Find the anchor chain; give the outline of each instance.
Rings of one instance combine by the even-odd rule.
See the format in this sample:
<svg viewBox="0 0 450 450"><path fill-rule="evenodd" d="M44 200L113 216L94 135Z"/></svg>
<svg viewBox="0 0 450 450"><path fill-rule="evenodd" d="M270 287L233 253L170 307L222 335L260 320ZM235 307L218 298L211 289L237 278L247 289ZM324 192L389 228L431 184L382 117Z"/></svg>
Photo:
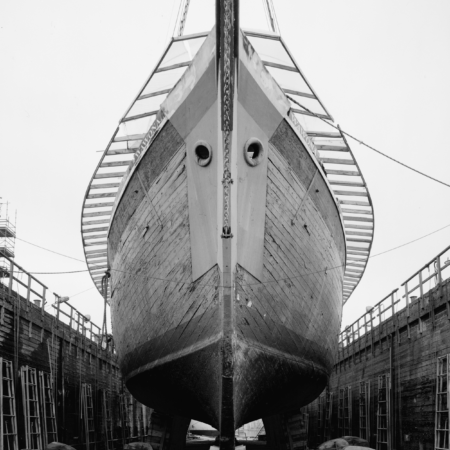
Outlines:
<svg viewBox="0 0 450 450"><path fill-rule="evenodd" d="M231 130L231 103L232 99L231 84L231 39L232 17L232 9L231 0L225 0L224 5L224 52L223 56L224 60L223 87L223 136L224 158L224 165L223 180L222 180L224 191L223 229L222 234L222 238L231 238L230 213L230 197L231 185L233 181L231 177L230 164Z"/></svg>

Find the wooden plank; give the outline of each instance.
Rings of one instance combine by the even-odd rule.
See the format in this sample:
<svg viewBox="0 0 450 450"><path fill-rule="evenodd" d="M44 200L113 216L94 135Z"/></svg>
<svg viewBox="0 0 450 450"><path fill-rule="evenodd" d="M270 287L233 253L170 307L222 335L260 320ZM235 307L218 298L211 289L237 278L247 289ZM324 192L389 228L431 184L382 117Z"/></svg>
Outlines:
<svg viewBox="0 0 450 450"><path fill-rule="evenodd" d="M349 191L334 190L334 194L336 195L355 196L361 196L366 197L368 196L367 192Z"/></svg>
<svg viewBox="0 0 450 450"><path fill-rule="evenodd" d="M373 237L373 234L364 232L352 231L346 231L345 235L355 235L364 236Z"/></svg>
<svg viewBox="0 0 450 450"><path fill-rule="evenodd" d="M112 149L108 150L105 156L109 156L125 154L132 154L136 153L137 149L138 148L126 148L122 149Z"/></svg>
<svg viewBox="0 0 450 450"><path fill-rule="evenodd" d="M84 226L88 226L96 224L109 224L110 219L103 219L99 220L95 220L87 221L82 222L83 227Z"/></svg>
<svg viewBox="0 0 450 450"><path fill-rule="evenodd" d="M89 213L86 213L82 215L82 218L92 217L105 216L110 216L111 214L111 210L107 211L105 211ZM109 223L109 220L108 221Z"/></svg>
<svg viewBox="0 0 450 450"><path fill-rule="evenodd" d="M153 110L155 111L151 111L144 113L132 116L127 117L123 119L122 119L121 123L127 122L138 119L147 117L152 116L157 114L159 110Z"/></svg>
<svg viewBox="0 0 450 450"><path fill-rule="evenodd" d="M122 178L125 174L127 172L123 171L125 172L119 172L101 173L96 173L94 177L94 179L116 178Z"/></svg>
<svg viewBox="0 0 450 450"><path fill-rule="evenodd" d="M114 138L114 142L123 142L130 141L141 140L146 136L145 132L144 134L139 134L124 136L116 137Z"/></svg>
<svg viewBox="0 0 450 450"><path fill-rule="evenodd" d="M103 234L91 235L84 235L83 233L83 238L85 241L87 240L103 238L107 236L107 233L101 233Z"/></svg>
<svg viewBox="0 0 450 450"><path fill-rule="evenodd" d="M322 157L320 158L321 162L328 164L334 164L351 165L355 165L355 162L352 160L348 159L330 158L326 158Z"/></svg>
<svg viewBox="0 0 450 450"><path fill-rule="evenodd" d="M275 68L279 69L293 72L298 73L298 70L294 67L289 66L272 62L266 61L263 60L262 63L266 66ZM314 98L316 97L311 97Z"/></svg>
<svg viewBox="0 0 450 450"><path fill-rule="evenodd" d="M373 231L373 226L367 225L363 225L351 224L347 223L346 225L345 223L345 229L347 230L351 228L352 229L360 229L369 230Z"/></svg>
<svg viewBox="0 0 450 450"><path fill-rule="evenodd" d="M335 175L356 176L360 176L360 172L339 170L327 169L325 171L327 175Z"/></svg>
<svg viewBox="0 0 450 450"><path fill-rule="evenodd" d="M163 89L165 90L156 91L152 93L142 95L136 100L142 100L148 98L165 94L169 93L172 90L170 89Z"/></svg>
<svg viewBox="0 0 450 450"><path fill-rule="evenodd" d="M87 243L85 243L86 248L88 246L95 246L104 244L108 243L107 242L106 238L105 240L97 242Z"/></svg>
<svg viewBox="0 0 450 450"><path fill-rule="evenodd" d="M344 276L347 276L347 274L355 274L361 276L364 272L364 270L351 270L354 268L349 268L351 269L346 269L345 272Z"/></svg>
<svg viewBox="0 0 450 450"><path fill-rule="evenodd" d="M306 133L309 135L307 136L314 137L323 137L328 138L326 137L337 138L342 138L341 134L338 132L334 132L314 131L310 131Z"/></svg>
<svg viewBox="0 0 450 450"><path fill-rule="evenodd" d="M112 198L116 197L117 193L118 192L109 192L111 193L93 194L89 194L86 198L87 200L91 199L102 198Z"/></svg>
<svg viewBox="0 0 450 450"><path fill-rule="evenodd" d="M361 251L364 252L368 254L369 252L369 250L365 248L361 247L357 247L349 246L346 248L349 250Z"/></svg>
<svg viewBox="0 0 450 450"><path fill-rule="evenodd" d="M369 202L358 201L352 200L339 200L339 201L341 204L359 206L371 206Z"/></svg>
<svg viewBox="0 0 450 450"><path fill-rule="evenodd" d="M348 147L344 146L340 146L336 145L337 146L329 145L319 145L315 144L316 148L321 151L329 151L344 152L348 152L350 151Z"/></svg>
<svg viewBox="0 0 450 450"><path fill-rule="evenodd" d="M345 208L341 208L341 211L344 213L356 214L365 215L372 215L373 217L373 212L370 210L357 209Z"/></svg>
<svg viewBox="0 0 450 450"><path fill-rule="evenodd" d="M312 99L316 99L316 97L312 94L302 92L285 88L283 91L288 94L296 95L302 97L310 98Z"/></svg>
<svg viewBox="0 0 450 450"><path fill-rule="evenodd" d="M365 264L367 263L367 257L363 258L365 259L358 258L354 258L348 257L347 260L348 261L361 262Z"/></svg>
<svg viewBox="0 0 450 450"><path fill-rule="evenodd" d="M348 236L347 241L356 242L371 243L372 241L372 239L357 238L349 237Z"/></svg>
<svg viewBox="0 0 450 450"><path fill-rule="evenodd" d="M103 162L100 166L100 168L113 167L127 166L134 162L133 158L129 160L121 161L107 162Z"/></svg>
<svg viewBox="0 0 450 450"><path fill-rule="evenodd" d="M308 111L295 108L291 108L291 110L295 113L299 114L304 115L315 117L319 117L325 119L331 120L331 116L330 118L328 115L317 113L312 113Z"/></svg>
<svg viewBox="0 0 450 450"><path fill-rule="evenodd" d="M369 218L354 216L349 216L343 215L344 221L356 221L365 222L369 222L373 223L373 218Z"/></svg>
<svg viewBox="0 0 450 450"><path fill-rule="evenodd" d="M85 229L82 230L83 234L88 232L92 232L107 231L109 227L95 227L97 228Z"/></svg>
<svg viewBox="0 0 450 450"><path fill-rule="evenodd" d="M105 249L101 249L86 251L85 253L86 255L90 255L99 254L106 251L106 247Z"/></svg>
<svg viewBox="0 0 450 450"><path fill-rule="evenodd" d="M106 202L102 203L87 203L84 205L84 209L93 208L110 207L114 206L114 202Z"/></svg>
<svg viewBox="0 0 450 450"><path fill-rule="evenodd" d="M191 63L191 61L185 61L187 62L183 62L169 66L161 67L156 70L155 73L158 73L167 71L174 70L178 68L185 67L189 66Z"/></svg>
<svg viewBox="0 0 450 450"><path fill-rule="evenodd" d="M120 186L120 183L105 183L103 184L91 184L90 189L103 189L116 188Z"/></svg>
<svg viewBox="0 0 450 450"><path fill-rule="evenodd" d="M368 252L352 251L348 251L347 254L350 255L368 255Z"/></svg>
<svg viewBox="0 0 450 450"><path fill-rule="evenodd" d="M332 185L337 185L359 187L363 187L365 188L366 186L364 182L345 181L333 180L329 180L329 183Z"/></svg>

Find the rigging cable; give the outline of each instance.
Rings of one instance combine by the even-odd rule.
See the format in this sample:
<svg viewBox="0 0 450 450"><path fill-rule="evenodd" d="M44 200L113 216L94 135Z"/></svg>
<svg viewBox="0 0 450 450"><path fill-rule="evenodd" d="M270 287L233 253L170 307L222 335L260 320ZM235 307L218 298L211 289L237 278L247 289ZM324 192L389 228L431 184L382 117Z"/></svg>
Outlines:
<svg viewBox="0 0 450 450"><path fill-rule="evenodd" d="M325 123L354 140L360 144L391 160L400 165L421 175L445 186L450 188L450 184L444 182L422 172L384 153L365 143L361 140L357 138L321 117L301 104L290 96L285 94L288 99L302 108L310 114L321 120Z"/></svg>

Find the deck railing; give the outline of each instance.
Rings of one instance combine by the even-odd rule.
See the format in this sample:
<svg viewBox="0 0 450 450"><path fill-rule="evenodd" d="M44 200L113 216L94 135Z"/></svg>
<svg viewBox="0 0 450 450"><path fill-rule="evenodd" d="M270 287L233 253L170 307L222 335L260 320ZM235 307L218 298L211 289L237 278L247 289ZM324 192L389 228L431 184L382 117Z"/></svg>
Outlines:
<svg viewBox="0 0 450 450"><path fill-rule="evenodd" d="M450 246L445 249L406 280L401 286L390 293L353 323L345 328L339 335L339 348L345 347L361 337L388 319L401 310L405 309L408 317L410 316L410 309L412 304L418 302L420 308L425 308L425 300L424 295L433 289L441 285L443 281L450 277Z"/></svg>
<svg viewBox="0 0 450 450"><path fill-rule="evenodd" d="M26 300L26 310L28 311L32 308L38 308L42 316L47 313L55 317L57 325L62 322L69 326L74 331L96 344L114 353L115 352L112 339L109 335L104 336L100 327L93 323L89 317L81 313L64 298L53 292L55 302L50 305L48 302L48 287L24 269L12 259L4 255L0 255L0 283L7 292L10 298L22 298Z"/></svg>

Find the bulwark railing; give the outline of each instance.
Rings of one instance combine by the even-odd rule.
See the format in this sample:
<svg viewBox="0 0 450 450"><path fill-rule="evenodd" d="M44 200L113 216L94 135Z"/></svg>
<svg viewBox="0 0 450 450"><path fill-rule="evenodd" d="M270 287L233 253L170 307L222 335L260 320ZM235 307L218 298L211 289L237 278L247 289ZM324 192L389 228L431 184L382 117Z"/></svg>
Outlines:
<svg viewBox="0 0 450 450"><path fill-rule="evenodd" d="M411 276L398 288L394 290L390 293L358 319L342 331L339 336L339 348L342 349L355 341L396 314L399 311L405 309L407 317L410 317L412 304L416 305L420 309L425 308L425 300L424 296L433 289L442 287L442 282L450 277L450 245ZM419 330L422 331L422 322L419 314Z"/></svg>

